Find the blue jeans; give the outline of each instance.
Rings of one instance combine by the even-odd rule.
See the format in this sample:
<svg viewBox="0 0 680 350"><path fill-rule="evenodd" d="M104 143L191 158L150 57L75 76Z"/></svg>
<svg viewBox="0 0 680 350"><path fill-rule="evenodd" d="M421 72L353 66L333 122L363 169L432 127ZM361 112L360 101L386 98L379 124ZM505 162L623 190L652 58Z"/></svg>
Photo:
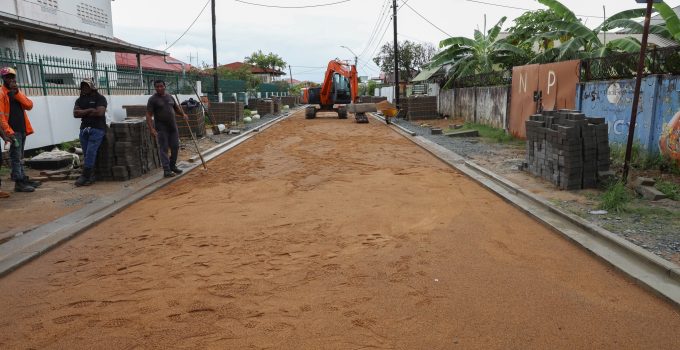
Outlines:
<svg viewBox="0 0 680 350"><path fill-rule="evenodd" d="M11 170L11 179L14 181L21 181L25 179L25 174L22 162L24 152L26 136L26 132L15 132L14 136L15 136L18 141L18 146L13 141L11 144L9 154L10 158Z"/></svg>
<svg viewBox="0 0 680 350"><path fill-rule="evenodd" d="M88 127L81 130L79 136L80 141L84 156L84 162L83 167L86 168L93 169L96 161L98 150L101 144L106 133L106 131L102 129Z"/></svg>

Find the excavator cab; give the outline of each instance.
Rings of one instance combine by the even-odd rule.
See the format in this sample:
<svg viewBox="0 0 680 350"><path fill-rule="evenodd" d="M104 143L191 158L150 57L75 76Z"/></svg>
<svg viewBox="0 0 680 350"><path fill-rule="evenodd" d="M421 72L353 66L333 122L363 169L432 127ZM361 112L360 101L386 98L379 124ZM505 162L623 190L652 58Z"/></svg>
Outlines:
<svg viewBox="0 0 680 350"><path fill-rule="evenodd" d="M307 91L308 97L308 103L314 105L319 105L319 107L311 106L306 108L306 118L311 119L315 118L317 112L337 112L340 119L347 119L347 110L344 105L353 103L357 95L358 91L357 75L355 66L351 66L336 60L329 62L324 81L321 87L315 88L311 88Z"/></svg>

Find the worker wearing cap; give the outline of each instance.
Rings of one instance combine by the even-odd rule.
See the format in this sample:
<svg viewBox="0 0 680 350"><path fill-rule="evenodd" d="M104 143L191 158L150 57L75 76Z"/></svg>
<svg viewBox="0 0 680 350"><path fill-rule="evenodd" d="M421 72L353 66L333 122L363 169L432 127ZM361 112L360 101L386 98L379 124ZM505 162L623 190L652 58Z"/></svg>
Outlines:
<svg viewBox="0 0 680 350"><path fill-rule="evenodd" d="M0 89L0 111L1 127L6 138L11 139L10 153L11 169L11 177L15 184L15 192L34 192L35 188L42 184L37 181L31 181L25 173L22 162L25 145L26 137L34 132L30 122L26 111L31 110L33 106L33 102L19 90L16 79L17 74L15 70L8 67L0 68L0 75L2 78L2 86Z"/></svg>
<svg viewBox="0 0 680 350"><path fill-rule="evenodd" d="M106 118L107 101L105 97L100 94L92 81L88 79L83 79L80 85L80 97L76 100L73 112L73 117L81 119L81 123L79 137L84 156L84 161L82 173L75 182L75 186L88 186L94 183L94 169L98 150L105 136L107 127Z"/></svg>

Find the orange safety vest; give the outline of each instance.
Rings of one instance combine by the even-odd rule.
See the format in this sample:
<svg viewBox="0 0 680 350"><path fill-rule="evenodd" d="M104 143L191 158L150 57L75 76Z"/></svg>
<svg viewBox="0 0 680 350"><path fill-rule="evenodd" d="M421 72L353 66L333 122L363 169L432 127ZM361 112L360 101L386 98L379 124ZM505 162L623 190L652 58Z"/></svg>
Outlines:
<svg viewBox="0 0 680 350"><path fill-rule="evenodd" d="M0 127L4 133L8 136L14 135L14 132L9 125L10 108L9 95L9 91L3 84L0 88ZM33 102L25 95L20 90L15 96L15 98L20 104L24 110L24 115L26 127L26 134L29 135L34 132L26 111L33 109Z"/></svg>

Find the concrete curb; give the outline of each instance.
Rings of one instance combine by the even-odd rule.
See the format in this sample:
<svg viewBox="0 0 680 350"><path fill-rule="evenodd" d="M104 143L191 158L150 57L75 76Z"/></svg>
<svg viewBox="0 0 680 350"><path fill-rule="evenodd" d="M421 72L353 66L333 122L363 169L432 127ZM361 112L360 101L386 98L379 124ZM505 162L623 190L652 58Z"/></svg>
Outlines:
<svg viewBox="0 0 680 350"><path fill-rule="evenodd" d="M180 179L194 169L201 167L201 163L194 162L185 168L184 174L171 178L163 178L161 174L148 177L140 182L135 186L116 193L109 197L99 199L79 210L37 228L27 233L10 240L0 246L0 278L30 261L116 214L158 190ZM240 144L255 136L260 132L291 116L300 109L296 108L289 113L273 119L262 125L212 148L205 152L204 158L207 162L219 156Z"/></svg>
<svg viewBox="0 0 680 350"><path fill-rule="evenodd" d="M412 136L413 132L399 126L391 128L428 152L469 177L476 182L492 191L500 197L537 220L611 265L635 280L644 287L668 300L676 306L680 308L680 266L659 257L613 233L572 214L565 212L527 190L472 162L466 160L461 156L421 136ZM385 120L374 115L375 119Z"/></svg>

